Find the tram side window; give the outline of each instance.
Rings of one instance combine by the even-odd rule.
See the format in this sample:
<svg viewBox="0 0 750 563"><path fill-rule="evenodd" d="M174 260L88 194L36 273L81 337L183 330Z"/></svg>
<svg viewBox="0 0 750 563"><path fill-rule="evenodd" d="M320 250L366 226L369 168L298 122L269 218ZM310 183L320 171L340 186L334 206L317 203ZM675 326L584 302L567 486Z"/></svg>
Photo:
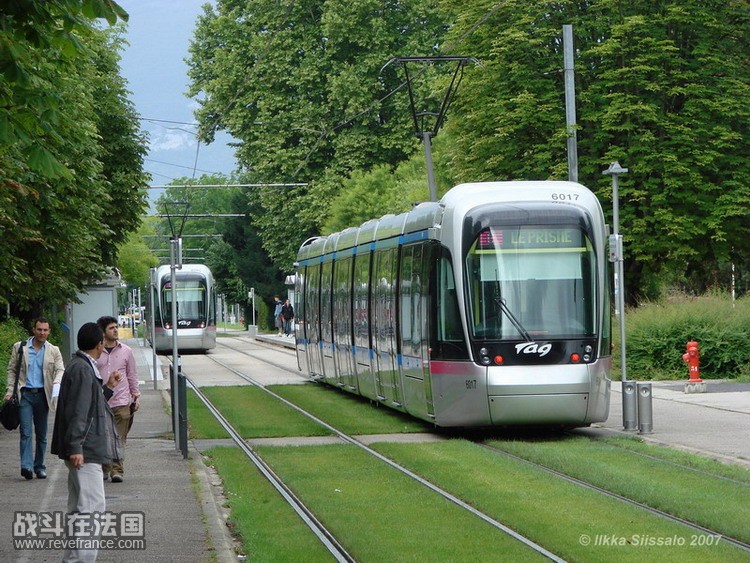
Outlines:
<svg viewBox="0 0 750 563"><path fill-rule="evenodd" d="M306 306L306 294L304 293L306 285L306 268L301 268L297 270L295 280L295 300L296 308L295 315L296 319L295 321L302 330L303 337L307 337L305 328Z"/></svg>
<svg viewBox="0 0 750 563"><path fill-rule="evenodd" d="M401 345L401 353L405 355L420 357L427 348L427 322L429 306L428 299L428 287L427 283L429 263L427 256L427 246L423 244L403 246L400 270L400 309L401 321L400 325Z"/></svg>
<svg viewBox="0 0 750 563"><path fill-rule="evenodd" d="M442 257L439 262L438 281L438 289L439 293L437 326L438 330L438 339L442 341L452 342L463 341L463 334L461 327L459 307L452 264L446 257Z"/></svg>
<svg viewBox="0 0 750 563"><path fill-rule="evenodd" d="M369 301L370 254L362 252L356 256L354 261L353 304L352 320L353 324L354 340L356 346L365 349L371 348L369 325L370 324Z"/></svg>
<svg viewBox="0 0 750 563"><path fill-rule="evenodd" d="M332 300L333 266L332 260L324 263L322 267L321 286L320 318L321 326L321 336L323 341L328 342L333 342L332 317Z"/></svg>
<svg viewBox="0 0 750 563"><path fill-rule="evenodd" d="M351 312L349 308L351 297L351 272L353 257L349 257L336 261L334 270L333 315L333 324L335 341L339 344L351 345Z"/></svg>
<svg viewBox="0 0 750 563"><path fill-rule="evenodd" d="M306 314L305 318L306 324L306 337L312 342L317 342L319 339L319 319L320 315L319 298L318 294L320 287L320 264L315 264L307 267L307 282L305 286L305 294Z"/></svg>

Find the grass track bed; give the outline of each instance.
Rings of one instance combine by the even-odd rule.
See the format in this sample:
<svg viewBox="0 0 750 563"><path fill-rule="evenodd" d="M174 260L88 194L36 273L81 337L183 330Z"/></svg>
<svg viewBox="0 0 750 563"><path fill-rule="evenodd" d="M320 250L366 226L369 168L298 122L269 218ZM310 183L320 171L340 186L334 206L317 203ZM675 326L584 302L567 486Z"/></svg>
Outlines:
<svg viewBox="0 0 750 563"><path fill-rule="evenodd" d="M635 456L615 443L576 437L568 437L557 441L531 442L497 440L487 441L489 445L569 475L740 540L750 544L750 487L741 483L715 478L708 475L688 470L681 471L668 459L653 459L666 453L663 449L652 448L651 457ZM709 472L738 474L715 462L703 466Z"/></svg>
<svg viewBox="0 0 750 563"><path fill-rule="evenodd" d="M202 387L201 390L238 432L245 438L264 437L307 436L323 436L331 434L325 428L299 413L284 403L275 399L256 386L219 386L215 387ZM191 390L188 396L188 420L190 424L190 439L227 438L227 434Z"/></svg>
<svg viewBox="0 0 750 563"><path fill-rule="evenodd" d="M342 432L352 435L393 433L434 432L433 426L386 407L375 406L363 398L320 384L309 385L296 385L270 386L269 389L318 417Z"/></svg>
<svg viewBox="0 0 750 563"><path fill-rule="evenodd" d="M435 444L407 444L383 443L374 445L377 450L447 490L564 558L573 561L634 561L649 560L672 561L749 561L748 553L724 543L710 546L693 544L707 541L694 531L593 491L581 488L519 461L505 458L481 447L461 440L453 440ZM622 538L623 545L597 545L597 538ZM647 545L651 542L669 542L679 545ZM586 546L584 536L592 543Z"/></svg>
<svg viewBox="0 0 750 563"><path fill-rule="evenodd" d="M544 560L539 554L450 502L351 445L330 445L310 447L262 447L257 449L262 456L317 516L336 536L357 560L366 562L377 561L421 562L426 561L531 561Z"/></svg>
<svg viewBox="0 0 750 563"><path fill-rule="evenodd" d="M329 562L332 558L325 548L274 488L260 473L252 462L237 448L227 448L219 447L206 451L207 462L214 466L222 478L231 513L230 520L234 530L242 539L244 549L249 561L261 562L266 561L271 562L284 561Z"/></svg>

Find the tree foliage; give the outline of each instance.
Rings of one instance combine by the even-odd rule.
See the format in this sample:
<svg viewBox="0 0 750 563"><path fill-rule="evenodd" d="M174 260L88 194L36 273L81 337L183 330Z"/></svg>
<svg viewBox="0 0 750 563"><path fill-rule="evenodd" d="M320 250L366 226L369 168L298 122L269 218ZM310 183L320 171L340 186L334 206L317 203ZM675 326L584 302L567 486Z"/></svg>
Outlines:
<svg viewBox="0 0 750 563"><path fill-rule="evenodd" d="M157 208L162 215L171 209L176 213L183 208L169 206L174 202L188 203L187 215L241 215L236 217L211 217L186 219L182 233L183 237L184 261L194 262L197 255L212 271L217 283L217 291L227 297L228 302L246 304L249 288L255 288L257 297L270 301L272 296L284 290L283 273L271 260L263 248L259 234L249 218L253 210L260 213L255 188L209 188L200 186L238 184L237 178L214 175L205 175L197 179L176 179L174 185L193 185L194 187L169 187L157 203ZM171 236L167 219L163 218L154 226L162 236L157 243L163 258L168 262L169 254L164 252L166 240ZM246 309L245 319L251 318Z"/></svg>
<svg viewBox="0 0 750 563"><path fill-rule="evenodd" d="M447 37L485 62L482 68L470 70L449 118L450 158L461 176L475 180L567 178L562 63L561 25L571 22L574 27L577 69L579 180L597 191L608 213L611 208L610 179L600 173L615 159L630 170L620 181L621 230L625 236L628 294L632 300L656 292L665 280L692 281L699 291L714 282L722 265L731 260L747 268L750 255L746 209L749 202L750 161L743 156L750 152L750 69L749 65L750 7L746 2L687 0L658 2L610 0L579 2L506 2L480 27L468 34L471 25L490 10L495 2L477 2L470 7L451 1L454 12L460 15Z"/></svg>
<svg viewBox="0 0 750 563"><path fill-rule="evenodd" d="M115 265L116 247L135 226L143 209L145 177L142 172L143 141L137 132L136 117L118 73L118 59L112 37L96 26L92 18L105 17L110 21L127 16L115 2L103 0L32 2L19 0L0 7L0 194L0 261L5 275L0 278L0 300L10 300L14 311L25 316L37 314L44 308L74 298L83 285L100 279L106 268Z"/></svg>
<svg viewBox="0 0 750 563"><path fill-rule="evenodd" d="M573 24L576 53L579 179L599 195L607 214L611 214L611 179L601 173L615 159L631 171L620 179L620 227L625 237L628 300L655 295L667 283L699 291L719 281L733 263L742 277L750 273L750 225L745 211L750 203L750 41L750 4L731 0L578 0L439 2L439 6L418 0L378 3L373 0L279 3L263 0L239 3L221 0L199 20L191 52L191 93L202 96L199 116L207 140L217 128L227 129L239 140L238 155L245 172L256 181L308 181L310 186L259 192L260 208L252 217L272 258L287 267L299 242L311 234L359 221L365 212L399 211L413 195L399 186L398 165L418 150L401 80L394 66L380 69L393 56L434 54L475 56L483 66L467 68L443 130L444 150L438 154L456 181L567 178L562 25ZM417 94L428 102L436 99L448 79L431 77Z"/></svg>
<svg viewBox="0 0 750 563"><path fill-rule="evenodd" d="M277 2L272 0L256 0L242 3L220 0L199 19L191 49L189 72L192 80L191 93L202 98L197 116L207 140L217 128L224 128L240 141L236 153L244 173L255 182L308 182L309 186L285 189L268 188L257 191L260 207L251 216L271 257L285 268L290 267L300 243L311 234L318 233L330 201L340 191L342 179L352 170L367 169L379 164L395 165L409 156L416 146L406 95L396 96L401 80L393 67L380 72L386 61L399 54L430 54L444 27L433 3L425 0L378 2L374 0Z"/></svg>

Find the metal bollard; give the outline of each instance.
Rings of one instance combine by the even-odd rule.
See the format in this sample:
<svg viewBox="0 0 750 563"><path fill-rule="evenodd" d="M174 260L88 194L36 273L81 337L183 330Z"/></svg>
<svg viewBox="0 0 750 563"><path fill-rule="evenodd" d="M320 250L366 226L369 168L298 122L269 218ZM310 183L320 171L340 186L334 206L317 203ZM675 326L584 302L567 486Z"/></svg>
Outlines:
<svg viewBox="0 0 750 563"><path fill-rule="evenodd" d="M179 448L183 454L183 459L187 459L188 455L188 432L187 413L186 378L180 370L178 373L179 399L178 412L179 424Z"/></svg>
<svg viewBox="0 0 750 563"><path fill-rule="evenodd" d="M635 431L637 428L637 408L636 385L636 381L622 381L623 430L628 431Z"/></svg>
<svg viewBox="0 0 750 563"><path fill-rule="evenodd" d="M649 434L653 432L652 397L652 384L649 382L637 382L638 412L638 418L639 434Z"/></svg>

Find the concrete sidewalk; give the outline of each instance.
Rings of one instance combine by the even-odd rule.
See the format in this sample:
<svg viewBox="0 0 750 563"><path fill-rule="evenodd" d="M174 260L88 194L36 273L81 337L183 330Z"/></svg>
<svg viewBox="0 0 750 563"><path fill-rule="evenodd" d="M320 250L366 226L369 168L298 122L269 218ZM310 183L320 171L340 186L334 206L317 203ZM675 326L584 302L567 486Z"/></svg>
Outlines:
<svg viewBox="0 0 750 563"><path fill-rule="evenodd" d="M649 434L622 431L622 386L620 381L612 381L612 387L610 415L607 422L593 425L591 430L605 429L626 435L634 435L649 441L700 454L717 460L750 468L750 384L740 384L716 380L704 380L707 384L707 393L684 393L684 381L656 381L652 383L653 432Z"/></svg>
<svg viewBox="0 0 750 563"><path fill-rule="evenodd" d="M155 391L151 374L150 348L138 348L135 341L126 341L133 345L141 382L141 407L134 420L125 451L125 478L123 483L105 482L107 512L121 514L142 512L144 518L145 550L100 550L98 560L102 562L150 561L157 562L221 562L236 561L231 540L220 509L222 503L220 497L214 497L213 477L204 466L198 453L193 450L185 460L171 438L171 420L164 407L163 381L157 381L159 389ZM18 430L10 432L0 428L0 477L4 507L0 514L0 561L41 562L62 560L62 550L15 550L13 542L14 512L65 512L67 499L67 470L62 460L48 453L46 459L48 479L25 480L20 474ZM54 416L50 414L48 441L51 438Z"/></svg>

